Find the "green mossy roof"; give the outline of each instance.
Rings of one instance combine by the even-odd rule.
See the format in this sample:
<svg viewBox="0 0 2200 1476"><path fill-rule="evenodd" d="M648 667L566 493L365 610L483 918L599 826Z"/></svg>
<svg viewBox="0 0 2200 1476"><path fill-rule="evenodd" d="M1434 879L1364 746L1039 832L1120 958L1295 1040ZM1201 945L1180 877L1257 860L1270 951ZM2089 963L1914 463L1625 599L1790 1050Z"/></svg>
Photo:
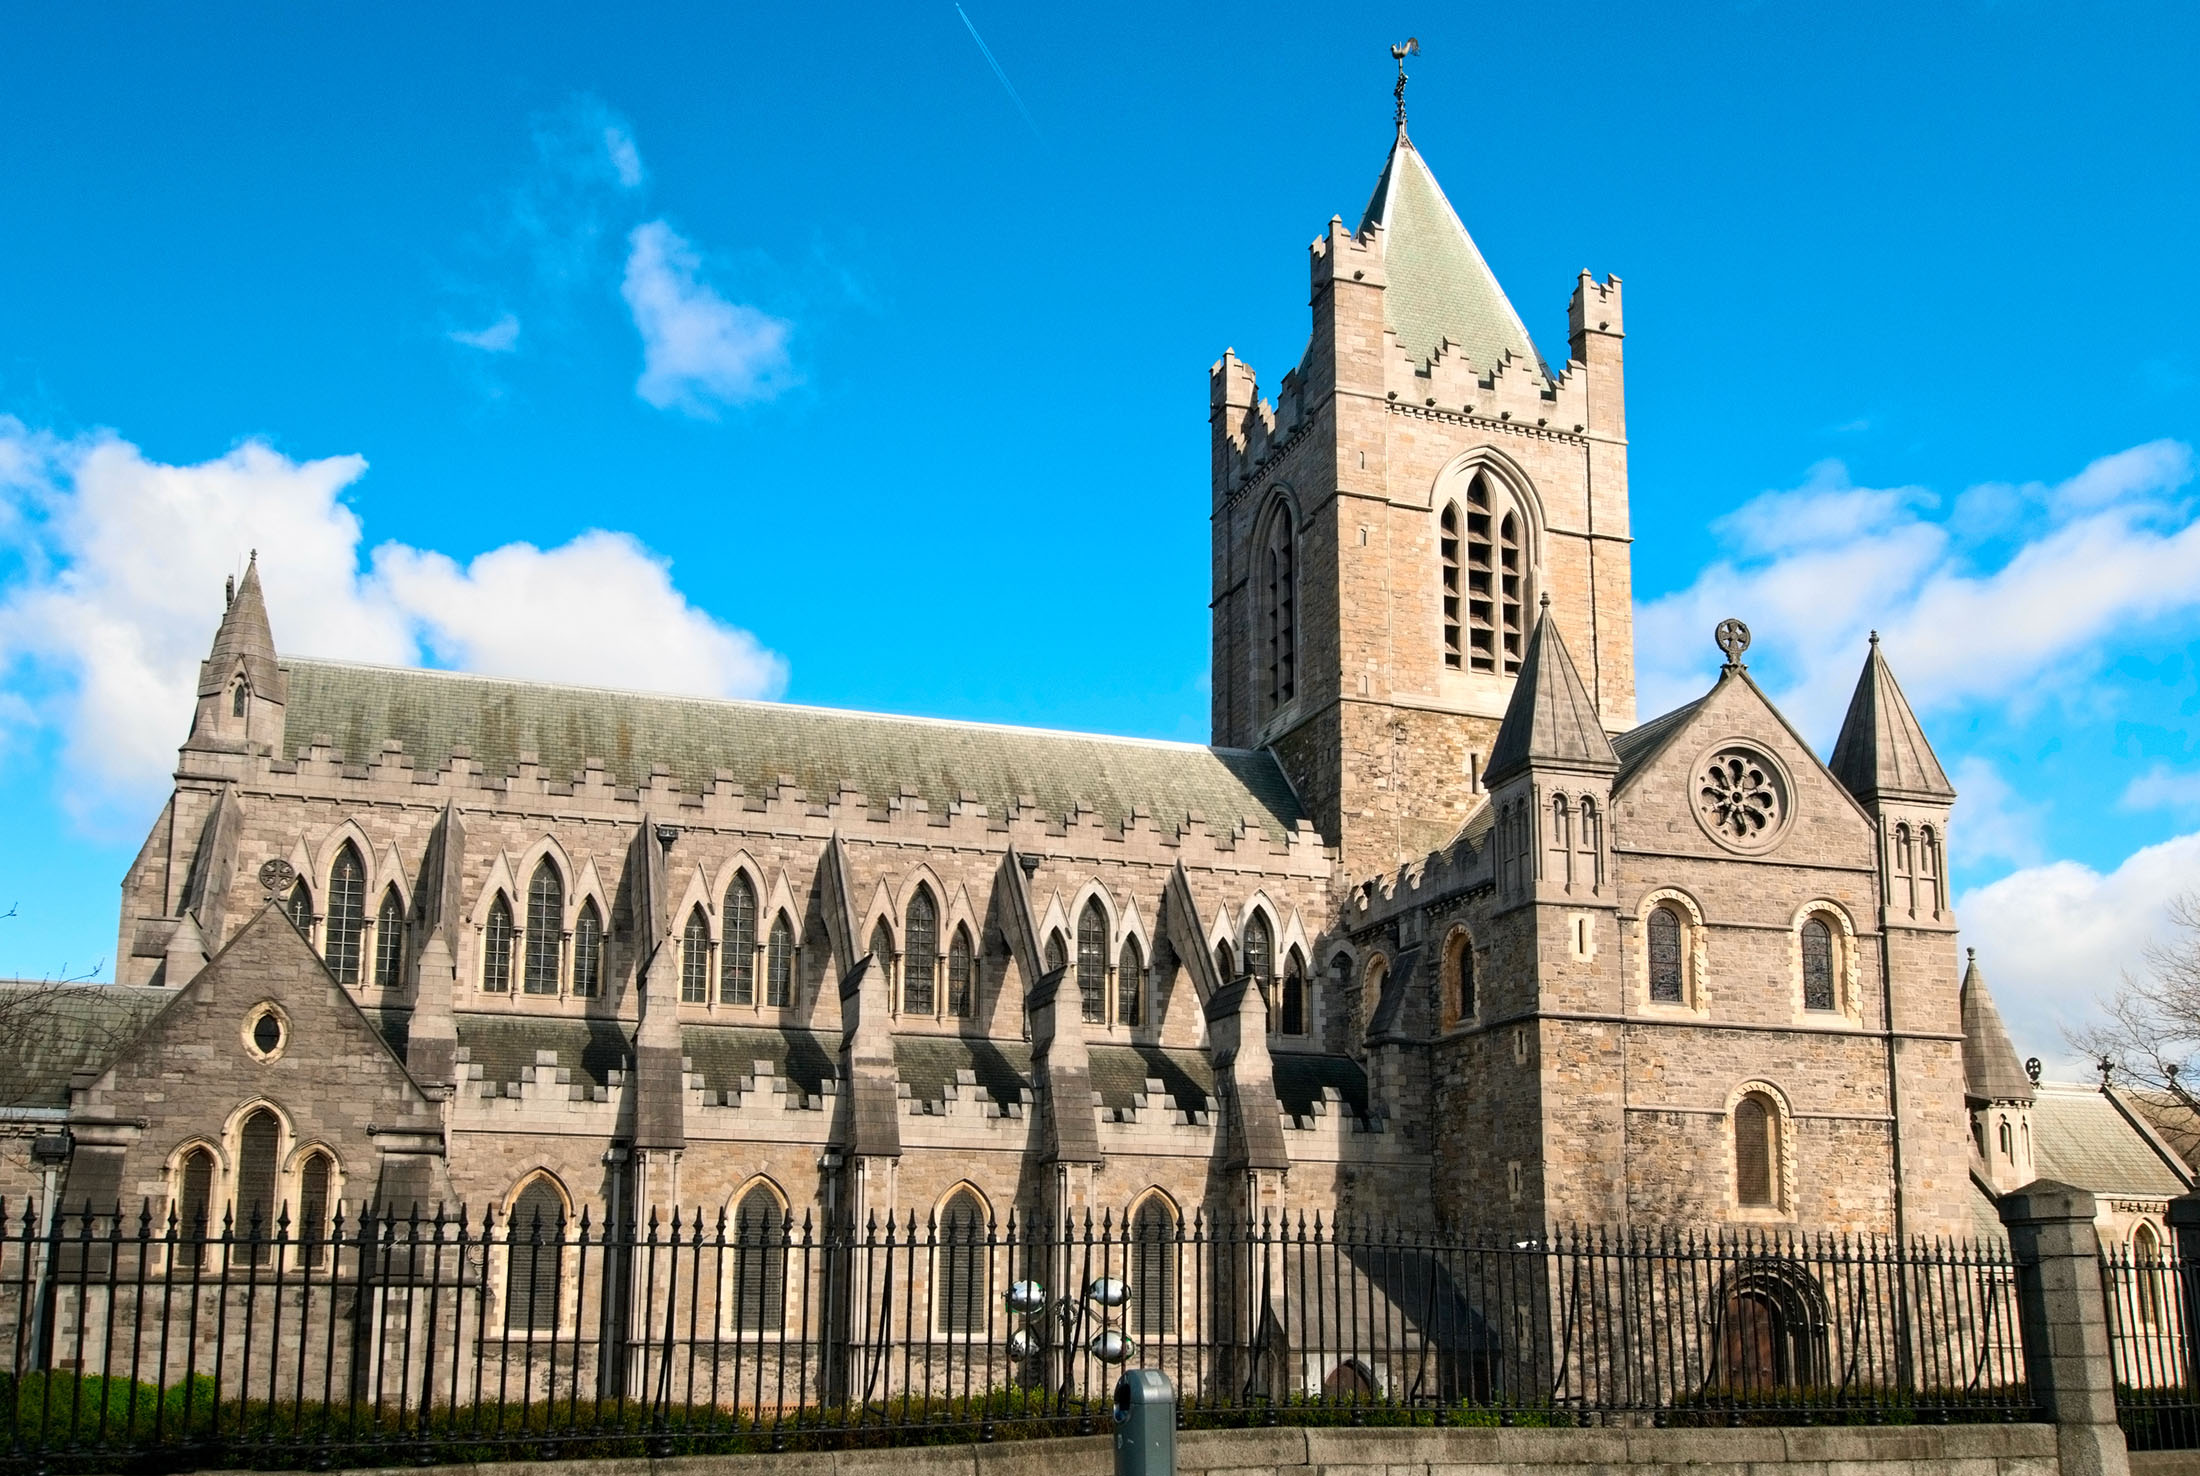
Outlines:
<svg viewBox="0 0 2200 1476"><path fill-rule="evenodd" d="M0 1109L65 1109L69 1104L69 1078L78 1071L104 1070L162 1009L177 997L177 991L137 986L0 981Z"/></svg>
<svg viewBox="0 0 2200 1476"><path fill-rule="evenodd" d="M1422 158L1401 129L1363 218L1362 233L1371 225L1383 226L1387 285L1384 295L1385 324L1418 362L1432 359L1447 342L1485 377L1512 359L1541 375L1543 364L1522 322Z"/></svg>
<svg viewBox="0 0 2200 1476"><path fill-rule="evenodd" d="M346 763L371 764L394 739L419 772L434 772L463 750L493 778L513 772L523 752L533 753L550 781L565 783L591 760L601 760L617 785L646 785L653 765L664 765L684 794L705 793L722 770L751 797L764 796L786 775L814 801L828 801L846 785L877 806L910 789L943 819L951 803L967 793L1000 820L1026 795L1049 817L1070 816L1082 802L1109 826L1120 826L1137 807L1165 827L1179 827L1196 812L1217 835L1245 822L1281 843L1303 816L1275 758L1262 752L826 710L769 703L637 694L428 671L293 659L284 663L289 685L283 755L290 756L325 736Z"/></svg>

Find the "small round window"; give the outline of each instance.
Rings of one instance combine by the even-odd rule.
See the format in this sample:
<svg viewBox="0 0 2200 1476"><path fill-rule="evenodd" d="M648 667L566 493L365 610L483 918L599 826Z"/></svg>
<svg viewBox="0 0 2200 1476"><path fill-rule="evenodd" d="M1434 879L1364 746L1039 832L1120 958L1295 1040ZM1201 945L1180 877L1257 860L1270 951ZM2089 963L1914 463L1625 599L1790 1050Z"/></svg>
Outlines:
<svg viewBox="0 0 2200 1476"><path fill-rule="evenodd" d="M248 1017L245 1033L245 1042L251 1053L263 1060L272 1060L281 1053L287 1039L287 1025L281 1014L272 1006L263 1006Z"/></svg>

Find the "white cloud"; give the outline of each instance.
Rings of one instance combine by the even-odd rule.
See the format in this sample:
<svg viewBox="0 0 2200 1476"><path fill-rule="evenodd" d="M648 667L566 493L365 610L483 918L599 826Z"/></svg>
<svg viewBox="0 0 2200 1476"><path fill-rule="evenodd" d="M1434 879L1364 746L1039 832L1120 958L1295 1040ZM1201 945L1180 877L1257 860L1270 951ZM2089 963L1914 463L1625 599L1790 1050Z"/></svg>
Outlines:
<svg viewBox="0 0 2200 1476"><path fill-rule="evenodd" d="M728 301L701 278L702 261L691 245L660 218L633 229L622 289L644 347L644 369L636 384L636 394L653 405L708 417L717 405L767 398L783 388L790 375L786 346L790 325L753 307Z"/></svg>
<svg viewBox="0 0 2200 1476"><path fill-rule="evenodd" d="M2200 772L2175 770L2158 763L2128 782L2119 802L2125 809L2184 811L2200 809Z"/></svg>
<svg viewBox="0 0 2200 1476"><path fill-rule="evenodd" d="M749 636L690 604L671 582L668 565L627 536L591 531L553 550L513 543L460 565L440 554L385 542L362 568L363 525L342 495L367 469L358 455L297 462L255 441L199 465L162 465L111 434L64 441L0 416L0 527L21 563L0 594L0 715L28 708L61 736L66 797L79 812L136 813L163 788L191 711L197 669L220 615L221 584L257 546L276 642L283 652L403 664L433 657L478 672L730 696L774 695L784 686L785 664ZM545 671L538 649L557 652L556 672Z"/></svg>
<svg viewBox="0 0 2200 1476"><path fill-rule="evenodd" d="M1720 617L1738 614L1755 628L1756 658L1781 674L1781 700L1807 731L1831 737L1861 664L1866 630L1877 628L1909 695L1921 708L1973 701L2037 700L2091 669L2104 635L2116 627L2200 607L2200 523L2175 493L2193 479L2193 452L2181 443L2162 440L2100 459L2060 485L1984 486L1965 492L1947 523L1928 520L1933 498L1918 490L1851 487L1838 464L1822 465L1800 489L1764 494L1713 525L1732 551L1705 569L1690 586L1638 608L1638 682L1646 715L1699 696L1716 661L1707 634ZM1990 535L2011 528L2026 536L1995 543Z"/></svg>
<svg viewBox="0 0 2200 1476"><path fill-rule="evenodd" d="M2148 943L2170 941L2169 903L2193 888L2200 875L2200 834L2187 834L2137 851L2106 875L2067 859L2024 869L1961 895L1956 902L1965 937L1979 944L1979 961L2019 1051L2057 1061L2065 1074L2079 1066L2064 1040L2064 1029L2084 1026L2097 1018L2096 1003L2114 992L2124 976L2141 972Z"/></svg>
<svg viewBox="0 0 2200 1476"><path fill-rule="evenodd" d="M521 324L514 314L507 312L494 322L479 330L452 330L448 336L455 342L491 353L508 353L516 348Z"/></svg>
<svg viewBox="0 0 2200 1476"><path fill-rule="evenodd" d="M2040 835L2046 805L2023 801L1989 760L1969 755L1951 766L1950 779L1959 795L1949 833L1958 864L1975 864L1996 858L2018 865L2035 864L2044 858Z"/></svg>
<svg viewBox="0 0 2200 1476"><path fill-rule="evenodd" d="M630 130L621 119L606 118L601 129L602 144L605 156L611 167L613 176L621 188L629 191L639 188L644 178L644 171L638 148Z"/></svg>

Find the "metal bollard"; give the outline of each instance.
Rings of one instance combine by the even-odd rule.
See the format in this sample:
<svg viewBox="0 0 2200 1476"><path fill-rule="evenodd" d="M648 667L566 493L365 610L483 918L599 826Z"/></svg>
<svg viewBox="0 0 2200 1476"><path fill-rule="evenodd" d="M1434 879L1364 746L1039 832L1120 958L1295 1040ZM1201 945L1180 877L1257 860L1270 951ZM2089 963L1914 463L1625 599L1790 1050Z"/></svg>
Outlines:
<svg viewBox="0 0 2200 1476"><path fill-rule="evenodd" d="M1167 1377L1157 1369L1139 1369L1125 1372L1116 1386L1113 1403L1115 1476L1176 1476L1176 1394Z"/></svg>

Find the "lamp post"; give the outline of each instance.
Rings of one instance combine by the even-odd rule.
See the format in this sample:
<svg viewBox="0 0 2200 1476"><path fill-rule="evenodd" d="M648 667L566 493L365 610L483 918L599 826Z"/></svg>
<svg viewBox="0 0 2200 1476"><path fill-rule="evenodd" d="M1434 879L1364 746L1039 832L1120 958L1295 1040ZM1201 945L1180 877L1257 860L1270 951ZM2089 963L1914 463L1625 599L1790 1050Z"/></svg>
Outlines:
<svg viewBox="0 0 2200 1476"><path fill-rule="evenodd" d="M52 1291L51 1282L59 1175L73 1154L73 1136L65 1126L56 1132L41 1134L34 1138L31 1147L31 1156L42 1172L44 1197L41 1214L39 1265L36 1283L30 1351L34 1366L43 1369L48 1365L47 1339Z"/></svg>

